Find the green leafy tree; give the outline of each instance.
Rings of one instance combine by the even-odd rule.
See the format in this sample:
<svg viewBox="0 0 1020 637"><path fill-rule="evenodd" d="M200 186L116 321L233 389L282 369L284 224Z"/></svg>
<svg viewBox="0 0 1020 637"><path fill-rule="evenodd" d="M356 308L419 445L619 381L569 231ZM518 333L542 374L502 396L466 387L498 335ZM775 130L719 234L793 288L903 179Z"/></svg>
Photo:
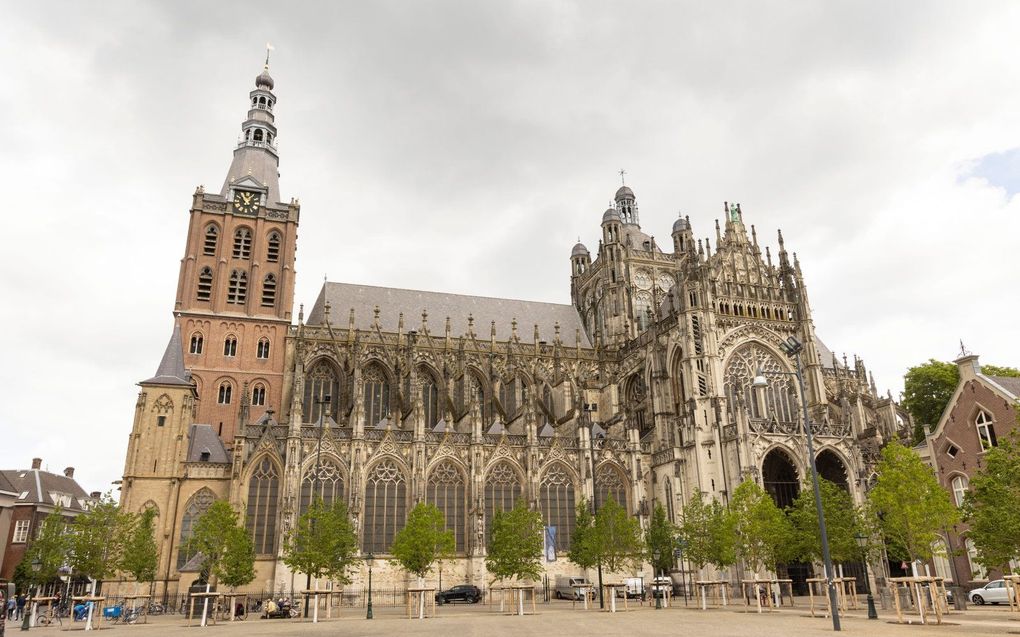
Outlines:
<svg viewBox="0 0 1020 637"><path fill-rule="evenodd" d="M588 501L582 500L576 505L575 522L568 554L568 559L582 569L590 569L598 565L598 556L596 552L595 539L594 518Z"/></svg>
<svg viewBox="0 0 1020 637"><path fill-rule="evenodd" d="M597 555L601 564L611 572L633 571L640 568L645 550L645 545L638 519L629 515L624 507L610 497L595 515L594 534Z"/></svg>
<svg viewBox="0 0 1020 637"><path fill-rule="evenodd" d="M528 508L524 500L518 500L512 509L505 511L498 511L493 515L490 537L487 548L486 567L496 581L503 581L515 578L519 580L529 579L534 580L539 578L542 572L541 562L543 555L544 529L541 514Z"/></svg>
<svg viewBox="0 0 1020 637"><path fill-rule="evenodd" d="M882 534L886 541L889 554L892 558L911 561L931 559L933 545L943 530L959 520L959 513L950 500L948 494L939 484L932 470L911 449L894 442L885 447L878 465L876 482L868 495L869 504Z"/></svg>
<svg viewBox="0 0 1020 637"><path fill-rule="evenodd" d="M959 381L959 368L954 364L931 359L926 363L911 367L904 376L904 389L901 404L911 415L915 423L914 440L915 444L924 439L926 431L937 424Z"/></svg>
<svg viewBox="0 0 1020 637"><path fill-rule="evenodd" d="M696 491L694 495L682 510L683 521L680 527L680 537L683 543L685 558L698 570L711 563L720 571L736 562L735 532L733 516L716 500L706 501L701 491Z"/></svg>
<svg viewBox="0 0 1020 637"><path fill-rule="evenodd" d="M665 509L660 503L656 503L647 529L645 533L645 542L650 560L655 574L668 572L674 563L673 553L676 547L678 531L677 527L669 520Z"/></svg>
<svg viewBox="0 0 1020 637"><path fill-rule="evenodd" d="M1020 377L1020 369L1006 366L1000 366L981 364L981 373L988 376L1007 377Z"/></svg>
<svg viewBox="0 0 1020 637"><path fill-rule="evenodd" d="M750 571L757 573L764 567L774 572L778 563L792 557L794 536L792 527L786 515L776 505L769 494L756 483L749 478L735 489L731 498L730 505L733 516L737 553Z"/></svg>
<svg viewBox="0 0 1020 637"><path fill-rule="evenodd" d="M70 537L67 532L67 522L63 515L62 510L58 507L44 518L37 533L31 542L23 557L19 567L23 564L27 567L20 575L25 584L39 585L52 581L58 576L60 568L66 564L70 547ZM34 561L40 565L39 571L34 571L30 566Z"/></svg>
<svg viewBox="0 0 1020 637"><path fill-rule="evenodd" d="M139 515L134 516L125 547L125 553L122 559L122 570L131 575L137 583L154 581L158 564L158 547L155 541L154 521L156 516L155 509L147 509Z"/></svg>
<svg viewBox="0 0 1020 637"><path fill-rule="evenodd" d="M76 517L71 528L70 541L70 564L74 570L94 580L105 580L111 578L122 566L123 560L133 524L132 516L121 510L108 492L88 510Z"/></svg>
<svg viewBox="0 0 1020 637"><path fill-rule="evenodd" d="M422 502L417 504L409 514L405 526L395 534L391 550L394 562L420 579L425 577L437 561L453 556L456 546L454 531L446 528L445 515L434 505Z"/></svg>
<svg viewBox="0 0 1020 637"><path fill-rule="evenodd" d="M320 497L316 496L305 513L299 518L295 527L285 539L283 562L295 571L307 574L316 579L324 577L341 584L350 584L352 571L360 562L357 535L350 521L347 508L342 502L336 500L328 508Z"/></svg>
<svg viewBox="0 0 1020 637"><path fill-rule="evenodd" d="M229 586L242 585L254 580L254 548L252 538L241 524L238 515L226 500L216 500L196 522L192 535L188 543L189 551L195 554L201 554L201 572L212 583L221 580Z"/></svg>
<svg viewBox="0 0 1020 637"><path fill-rule="evenodd" d="M978 560L985 568L1006 571L1010 560L1020 559L1020 433L1020 429L1015 429L1010 435L999 439L999 445L986 452L984 466L970 481L969 490L965 499L964 512L965 520L969 525L968 537L973 540L978 556Z"/></svg>
<svg viewBox="0 0 1020 637"><path fill-rule="evenodd" d="M835 562L847 562L859 560L862 556L856 537L865 530L861 520L861 514L849 492L830 481L820 478L819 484L829 543L831 559ZM814 562L822 560L822 549L819 524L813 490L810 484L804 484L789 513L789 518L795 533L796 556L804 561Z"/></svg>

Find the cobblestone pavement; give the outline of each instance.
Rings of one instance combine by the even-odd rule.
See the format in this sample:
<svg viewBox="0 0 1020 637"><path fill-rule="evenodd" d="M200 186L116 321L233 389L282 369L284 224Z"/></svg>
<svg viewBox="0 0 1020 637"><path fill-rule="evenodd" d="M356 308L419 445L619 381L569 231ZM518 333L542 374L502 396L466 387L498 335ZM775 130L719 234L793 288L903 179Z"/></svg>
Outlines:
<svg viewBox="0 0 1020 637"><path fill-rule="evenodd" d="M373 621L366 621L363 608L343 608L342 617L313 623L309 621L248 619L242 622L222 622L204 629L186 627L183 617L172 615L151 618L147 625L113 626L112 630L123 637L135 632L140 637L169 637L207 633L212 637L245 637L263 635L440 635L444 637L475 637L553 635L557 637L655 636L668 635L719 637L794 637L832 634L831 619L809 616L807 608L800 606L770 613L743 612L742 607L703 611L682 606L658 610L645 606L632 607L629 612L608 613L571 607L569 601L537 605L537 614L520 617L501 614L498 609L485 606L451 605L440 607L438 617L422 620L408 620L398 607L376 607ZM880 619L868 621L864 611L852 611L843 618L843 634L873 637L906 637L922 635L971 636L1020 634L1020 615L1001 608L985 607L949 615L942 626L901 625L894 623L893 611L879 611ZM44 632L57 634L54 628L40 628ZM75 624L74 630L81 630L81 624Z"/></svg>

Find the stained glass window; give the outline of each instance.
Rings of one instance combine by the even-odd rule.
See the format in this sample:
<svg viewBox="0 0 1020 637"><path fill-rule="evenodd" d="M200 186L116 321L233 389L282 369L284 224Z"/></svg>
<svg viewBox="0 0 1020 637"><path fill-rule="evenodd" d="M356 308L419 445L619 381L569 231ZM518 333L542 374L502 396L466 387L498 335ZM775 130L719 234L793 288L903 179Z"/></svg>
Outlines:
<svg viewBox="0 0 1020 637"><path fill-rule="evenodd" d="M453 462L445 461L433 469L429 476L426 495L427 502L436 506L445 516L446 528L453 531L456 539L456 552L462 552L466 551L466 497L465 480L463 474Z"/></svg>
<svg viewBox="0 0 1020 637"><path fill-rule="evenodd" d="M366 481L364 504L364 537L363 544L365 552L382 554L388 552L395 534L406 523L407 499L406 477L394 461L390 459L384 459L372 468Z"/></svg>
<svg viewBox="0 0 1020 637"><path fill-rule="evenodd" d="M553 464L543 475L540 488L539 499L539 504L545 526L553 526L557 527L556 538L556 551L565 551L569 549L575 518L575 495L573 483L565 468L559 464Z"/></svg>
<svg viewBox="0 0 1020 637"><path fill-rule="evenodd" d="M247 530L252 533L256 554L272 554L275 549L277 509L279 493L279 480L276 468L272 461L264 457L258 464L249 481L246 521Z"/></svg>

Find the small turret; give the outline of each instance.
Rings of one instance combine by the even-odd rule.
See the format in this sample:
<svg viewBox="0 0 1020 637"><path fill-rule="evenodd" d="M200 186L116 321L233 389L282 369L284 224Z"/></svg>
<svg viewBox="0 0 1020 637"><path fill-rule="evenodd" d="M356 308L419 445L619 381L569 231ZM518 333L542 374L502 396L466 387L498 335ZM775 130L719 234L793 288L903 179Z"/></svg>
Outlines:
<svg viewBox="0 0 1020 637"><path fill-rule="evenodd" d="M619 215L623 223L629 225L634 225L640 227L639 221L638 210L634 193L630 188L624 185L619 188L616 193L614 198Z"/></svg>
<svg viewBox="0 0 1020 637"><path fill-rule="evenodd" d="M573 248L571 254L572 276L576 277L587 272L591 264L591 259L589 251L583 243L579 242Z"/></svg>
<svg viewBox="0 0 1020 637"><path fill-rule="evenodd" d="M610 206L605 212L602 218L603 238L603 242L608 245L609 244L620 242L620 228L622 221L620 214L615 207Z"/></svg>
<svg viewBox="0 0 1020 637"><path fill-rule="evenodd" d="M672 234L674 246L674 253L678 258L689 252L693 252L694 246L693 235L689 219L689 217L680 216L674 223L672 229Z"/></svg>

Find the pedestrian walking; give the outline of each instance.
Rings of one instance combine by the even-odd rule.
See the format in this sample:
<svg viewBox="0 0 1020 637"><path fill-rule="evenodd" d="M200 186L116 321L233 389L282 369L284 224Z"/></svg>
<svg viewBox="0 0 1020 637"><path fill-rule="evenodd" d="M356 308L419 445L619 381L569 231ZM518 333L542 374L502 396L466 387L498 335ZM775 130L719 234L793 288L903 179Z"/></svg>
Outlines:
<svg viewBox="0 0 1020 637"><path fill-rule="evenodd" d="M16 597L13 595L7 600L6 613L7 618L12 620L16 619L15 615L17 606Z"/></svg>
<svg viewBox="0 0 1020 637"><path fill-rule="evenodd" d="M26 597L24 592L17 597L17 614L15 619L19 620L23 619L24 615L24 610L26 602Z"/></svg>

